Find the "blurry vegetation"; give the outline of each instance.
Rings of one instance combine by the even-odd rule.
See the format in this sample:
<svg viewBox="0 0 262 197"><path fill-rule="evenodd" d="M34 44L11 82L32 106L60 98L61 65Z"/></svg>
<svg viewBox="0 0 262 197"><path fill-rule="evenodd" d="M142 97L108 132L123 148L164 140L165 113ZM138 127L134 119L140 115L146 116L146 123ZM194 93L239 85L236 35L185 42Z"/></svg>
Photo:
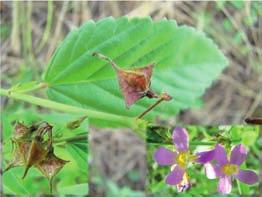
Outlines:
<svg viewBox="0 0 262 197"><path fill-rule="evenodd" d="M146 168L146 152L144 142L129 129L124 128L120 129L112 129L108 128L104 129L90 128L89 142L90 146L89 159L89 196L98 196L113 197L117 196L126 197L145 197Z"/></svg>

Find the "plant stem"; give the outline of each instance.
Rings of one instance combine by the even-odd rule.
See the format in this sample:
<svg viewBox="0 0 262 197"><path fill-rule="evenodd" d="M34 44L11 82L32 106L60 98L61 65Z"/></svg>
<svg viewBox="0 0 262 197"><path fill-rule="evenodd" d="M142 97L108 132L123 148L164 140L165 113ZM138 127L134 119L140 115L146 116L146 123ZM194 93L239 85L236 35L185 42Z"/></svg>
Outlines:
<svg viewBox="0 0 262 197"><path fill-rule="evenodd" d="M215 141L204 142L202 141L192 141L191 140L190 145L196 146L197 145L207 145L208 146L217 144L217 142Z"/></svg>
<svg viewBox="0 0 262 197"><path fill-rule="evenodd" d="M161 103L164 99L163 98L159 98L155 103L148 107L145 111L140 114L137 118L140 119L144 116L155 107Z"/></svg>
<svg viewBox="0 0 262 197"><path fill-rule="evenodd" d="M159 98L155 103L148 107L145 111L140 114L137 118L140 119L143 117L155 107L161 103L163 101L170 101L172 98L170 95L165 92L161 93L159 96L155 95L154 98Z"/></svg>
<svg viewBox="0 0 262 197"><path fill-rule="evenodd" d="M60 111L64 112L73 113L89 116L87 117L92 118L99 119L101 120L115 122L125 125L131 128L135 128L135 119L133 118L111 114L103 112L100 112L82 108L69 105L60 103L53 101L37 97L22 93L14 92L12 92L8 90L0 88L0 95L3 95L11 98L20 100L34 104L40 106Z"/></svg>
<svg viewBox="0 0 262 197"><path fill-rule="evenodd" d="M87 134L84 135L80 135L66 138L56 139L53 140L53 143L57 143L66 142L68 143L76 141L86 140L86 143L88 139Z"/></svg>
<svg viewBox="0 0 262 197"><path fill-rule="evenodd" d="M19 89L18 91L16 90L12 91L12 89L9 90L9 92L14 92L25 93L37 90L43 89L48 87L48 84L43 82L41 82L33 86L32 87L25 90L20 91Z"/></svg>
<svg viewBox="0 0 262 197"><path fill-rule="evenodd" d="M242 195L242 191L241 186L239 180L237 180L237 183L239 194Z"/></svg>

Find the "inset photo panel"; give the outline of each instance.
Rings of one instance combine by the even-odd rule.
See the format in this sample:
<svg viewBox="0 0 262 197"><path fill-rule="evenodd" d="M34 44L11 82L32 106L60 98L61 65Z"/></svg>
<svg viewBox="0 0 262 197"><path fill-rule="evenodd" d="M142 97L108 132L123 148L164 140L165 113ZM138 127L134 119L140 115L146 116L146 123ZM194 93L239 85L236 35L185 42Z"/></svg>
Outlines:
<svg viewBox="0 0 262 197"><path fill-rule="evenodd" d="M131 129L123 128L119 128L115 129L111 128L98 128L90 127L89 144L89 185L89 195L93 197L114 197L118 196L125 197L133 196L136 197L141 197L145 196L146 172L147 172L146 159L146 151L145 142L135 133Z"/></svg>
<svg viewBox="0 0 262 197"><path fill-rule="evenodd" d="M77 115L64 114L55 112L41 113L36 110L31 109L29 110L19 110L12 113L7 109L2 116L3 133L1 162L2 166L1 172L2 186L2 195L7 196L33 196L50 195L57 196L70 195L87 196L88 192L88 121L86 117Z"/></svg>
<svg viewBox="0 0 262 197"><path fill-rule="evenodd" d="M249 196L259 196L261 183L261 152L262 148L261 129L259 126L247 125L228 125L212 126L190 125L182 126L176 125L173 127L153 127L147 131L147 164L148 168L147 179L147 192L149 196L167 197L176 196L225 195L240 196L238 195Z"/></svg>

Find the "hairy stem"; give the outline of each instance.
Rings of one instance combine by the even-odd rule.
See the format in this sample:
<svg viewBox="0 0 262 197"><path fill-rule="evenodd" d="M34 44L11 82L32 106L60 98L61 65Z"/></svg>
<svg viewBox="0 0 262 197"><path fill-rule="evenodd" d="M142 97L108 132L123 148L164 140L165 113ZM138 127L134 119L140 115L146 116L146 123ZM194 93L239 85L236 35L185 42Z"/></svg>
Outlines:
<svg viewBox="0 0 262 197"><path fill-rule="evenodd" d="M22 93L14 92L4 89L0 88L0 95L2 95L6 96L10 98L21 100L36 105L64 112L73 113L89 116L87 117L92 118L103 120L105 121L116 122L120 124L125 125L131 128L135 128L135 119L133 118L121 116L116 115L103 112L100 112L82 108L64 104L49 100L37 97Z"/></svg>

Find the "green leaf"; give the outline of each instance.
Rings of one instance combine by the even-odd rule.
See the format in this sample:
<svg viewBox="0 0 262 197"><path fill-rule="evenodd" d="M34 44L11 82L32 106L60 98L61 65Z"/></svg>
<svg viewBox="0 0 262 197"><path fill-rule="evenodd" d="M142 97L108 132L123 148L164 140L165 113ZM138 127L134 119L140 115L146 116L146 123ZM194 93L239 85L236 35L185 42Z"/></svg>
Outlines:
<svg viewBox="0 0 262 197"><path fill-rule="evenodd" d="M58 189L58 193L61 195L84 195L88 194L88 184L86 183L84 184L79 184L71 186L66 187L62 187Z"/></svg>
<svg viewBox="0 0 262 197"><path fill-rule="evenodd" d="M81 170L86 171L86 170L88 166L87 155L87 143L71 143L66 145L66 148L68 151L72 156L76 162L79 167L79 169L83 169Z"/></svg>
<svg viewBox="0 0 262 197"><path fill-rule="evenodd" d="M124 100L119 88L115 72L110 65L91 55L94 52L100 52L114 60L121 67L130 68L143 66L154 62L156 65L152 79L152 89L158 93L165 91L173 96L173 100L169 102L163 103L154 109L147 117L152 118L158 115L165 116L176 115L180 110L199 105L199 98L223 70L227 64L227 60L219 50L215 44L202 33L188 26L178 26L174 20L166 20L152 21L150 17L144 18L133 18L121 17L117 19L110 17L97 21L99 22L88 21L80 28L71 32L57 49L49 64L46 72L44 76L44 81L49 84L47 94L50 99L60 102L95 110L126 116L135 116L143 111L155 101L145 98L138 102L128 110L125 107Z"/></svg>
<svg viewBox="0 0 262 197"><path fill-rule="evenodd" d="M230 131L230 135L232 140L238 139L241 138L241 142L245 145L249 147L255 144L256 141L259 135L259 131L260 131L258 126L250 126L244 125L246 126L239 125L235 125Z"/></svg>
<svg viewBox="0 0 262 197"><path fill-rule="evenodd" d="M245 2L241 0L239 1L231 1L230 3L237 9L243 9L245 5L244 3Z"/></svg>
<svg viewBox="0 0 262 197"><path fill-rule="evenodd" d="M29 194L29 192L23 181L20 176L14 173L11 170L5 173L4 173L3 177L3 181L4 193L7 194Z"/></svg>

